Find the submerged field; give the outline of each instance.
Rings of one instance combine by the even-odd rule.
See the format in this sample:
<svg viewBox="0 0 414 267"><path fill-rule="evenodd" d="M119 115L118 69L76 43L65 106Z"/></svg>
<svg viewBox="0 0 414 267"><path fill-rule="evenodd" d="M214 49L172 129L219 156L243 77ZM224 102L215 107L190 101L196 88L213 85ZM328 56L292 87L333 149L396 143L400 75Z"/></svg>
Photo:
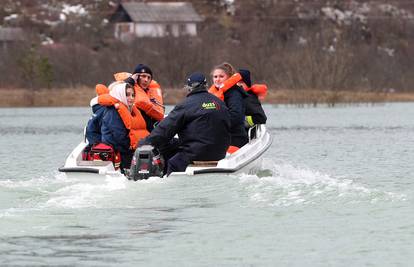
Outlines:
<svg viewBox="0 0 414 267"><path fill-rule="evenodd" d="M288 90L274 89L269 91L268 95L264 101L265 103L276 104L310 105L325 104L333 105L343 103L370 103L393 102L410 102L414 101L414 93L392 93L341 91L303 90ZM95 92L94 88L84 87L78 88L56 89L42 89L33 91L29 89L14 89L0 88L0 107L53 107L88 106L90 99L95 96ZM185 91L180 89L163 89L164 102L167 104L175 104L185 97Z"/></svg>

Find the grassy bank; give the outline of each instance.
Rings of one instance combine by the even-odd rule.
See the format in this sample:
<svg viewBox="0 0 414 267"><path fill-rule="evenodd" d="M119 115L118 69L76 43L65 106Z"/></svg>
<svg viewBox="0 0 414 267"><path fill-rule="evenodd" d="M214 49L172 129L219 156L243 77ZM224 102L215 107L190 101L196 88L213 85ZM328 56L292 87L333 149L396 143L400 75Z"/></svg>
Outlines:
<svg viewBox="0 0 414 267"><path fill-rule="evenodd" d="M312 105L325 104L334 105L342 103L370 103L393 102L407 102L414 101L414 93L386 93L364 92L338 91L339 92L315 90L271 90L265 100L264 103L281 104L306 105ZM95 96L95 89L83 87L82 88L54 89L42 89L33 91L29 89L10 89L4 88L0 89L0 107L28 107L69 106L88 106L90 99ZM185 91L178 89L163 89L164 101L167 104L175 104L185 97Z"/></svg>

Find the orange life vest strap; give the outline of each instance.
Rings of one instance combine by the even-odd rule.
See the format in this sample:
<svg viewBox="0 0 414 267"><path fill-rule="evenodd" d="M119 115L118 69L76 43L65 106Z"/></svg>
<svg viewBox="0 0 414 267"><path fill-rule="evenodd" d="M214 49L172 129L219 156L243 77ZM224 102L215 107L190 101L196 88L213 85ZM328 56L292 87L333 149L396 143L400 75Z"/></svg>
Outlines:
<svg viewBox="0 0 414 267"><path fill-rule="evenodd" d="M247 91L251 91L261 99L261 100L265 98L267 94L268 89L266 84L255 84L248 88Z"/></svg>
<svg viewBox="0 0 414 267"><path fill-rule="evenodd" d="M132 76L132 74L127 72L121 72L113 74L115 81L123 81L128 78Z"/></svg>
<svg viewBox="0 0 414 267"><path fill-rule="evenodd" d="M120 102L119 101L119 105L117 109L118 113L120 116L125 126L128 130L130 130L132 125L132 116L126 105Z"/></svg>
<svg viewBox="0 0 414 267"><path fill-rule="evenodd" d="M208 92L211 94L215 95L215 96L223 101L224 101L224 93L214 85L213 85L209 88Z"/></svg>
<svg viewBox="0 0 414 267"><path fill-rule="evenodd" d="M121 118L125 126L129 131L130 144L132 149L135 149L141 139L149 135L149 133L146 129L146 123L140 111L134 105L132 108L132 112L129 111L127 106L122 103L117 99L108 94L98 96L98 104L105 106L113 106L118 103L117 111Z"/></svg>
<svg viewBox="0 0 414 267"><path fill-rule="evenodd" d="M107 94L109 93L109 89L107 88L108 87L102 84L96 84L95 89L98 96L100 95Z"/></svg>
<svg viewBox="0 0 414 267"><path fill-rule="evenodd" d="M144 138L149 135L149 133L146 129L146 123L138 109L133 110L134 114L135 115L132 115L126 106L122 103L120 103L118 110L118 112L125 126L129 131L130 147L135 150L139 142L142 138Z"/></svg>
<svg viewBox="0 0 414 267"><path fill-rule="evenodd" d="M103 106L111 106L115 105L115 104L120 102L120 101L107 93L108 94L99 95L98 98L98 103Z"/></svg>
<svg viewBox="0 0 414 267"><path fill-rule="evenodd" d="M132 149L135 149L142 138L144 138L149 135L149 133L146 129L146 123L139 110L134 106L132 109L132 113L129 111L127 107L123 104L118 107L118 112L126 127L126 128L130 130L129 135L130 141L130 145Z"/></svg>
<svg viewBox="0 0 414 267"><path fill-rule="evenodd" d="M223 94L232 87L242 80L242 76L238 73L234 73L230 78L223 82L223 86L220 88L223 92Z"/></svg>

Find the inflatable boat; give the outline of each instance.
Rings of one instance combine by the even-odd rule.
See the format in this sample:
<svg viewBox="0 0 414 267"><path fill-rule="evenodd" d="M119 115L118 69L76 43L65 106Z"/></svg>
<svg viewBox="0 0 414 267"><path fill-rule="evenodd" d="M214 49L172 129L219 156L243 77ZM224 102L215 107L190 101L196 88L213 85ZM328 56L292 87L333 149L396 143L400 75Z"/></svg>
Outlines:
<svg viewBox="0 0 414 267"><path fill-rule="evenodd" d="M232 173L242 171L254 162L258 160L261 155L269 148L272 142L272 138L267 130L265 125L256 125L249 129L249 142L238 150L232 153L227 153L226 157L218 161L196 161L189 165L184 172L174 172L170 175L195 175L211 173ZM120 171L115 169L113 161L91 160L84 160L83 154L87 144L85 140L76 147L67 158L63 167L59 168L59 171L69 174L76 174L85 173L103 175L122 175ZM136 177L131 177L127 171L125 177L132 180L137 180ZM147 170L140 171L140 173L144 172L148 177L153 174Z"/></svg>

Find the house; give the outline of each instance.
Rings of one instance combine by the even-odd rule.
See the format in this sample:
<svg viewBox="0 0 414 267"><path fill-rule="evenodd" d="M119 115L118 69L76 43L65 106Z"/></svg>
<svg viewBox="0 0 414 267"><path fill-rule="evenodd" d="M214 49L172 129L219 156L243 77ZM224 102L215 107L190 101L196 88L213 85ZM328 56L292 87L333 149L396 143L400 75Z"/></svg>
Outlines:
<svg viewBox="0 0 414 267"><path fill-rule="evenodd" d="M5 49L14 42L18 42L24 40L24 33L22 29L17 27L4 27L0 26L0 45Z"/></svg>
<svg viewBox="0 0 414 267"><path fill-rule="evenodd" d="M115 38L125 41L138 37L152 37L156 38L170 36L178 37L179 36L197 36L197 23L204 21L194 9L191 3L183 2L125 2L118 5L116 10L109 20L115 24L115 28L114 32Z"/></svg>

